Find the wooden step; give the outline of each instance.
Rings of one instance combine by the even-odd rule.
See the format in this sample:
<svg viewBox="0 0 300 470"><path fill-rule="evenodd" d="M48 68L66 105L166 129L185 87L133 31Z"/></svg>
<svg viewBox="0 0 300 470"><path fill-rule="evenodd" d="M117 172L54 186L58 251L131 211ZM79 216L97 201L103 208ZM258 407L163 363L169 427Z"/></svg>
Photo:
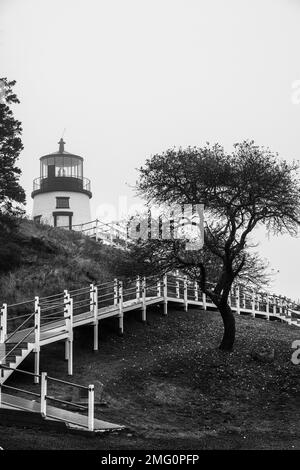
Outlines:
<svg viewBox="0 0 300 470"><path fill-rule="evenodd" d="M13 350L11 349L13 348L2 348L4 349L0 349L0 358L2 355L2 357L6 355L11 355L22 356L23 354L23 350L24 352L26 351L25 349L17 348Z"/></svg>
<svg viewBox="0 0 300 470"><path fill-rule="evenodd" d="M11 342L9 341L4 343L3 346L8 349L12 349L16 346L21 349L28 349L28 343L26 342L17 343L15 342Z"/></svg>

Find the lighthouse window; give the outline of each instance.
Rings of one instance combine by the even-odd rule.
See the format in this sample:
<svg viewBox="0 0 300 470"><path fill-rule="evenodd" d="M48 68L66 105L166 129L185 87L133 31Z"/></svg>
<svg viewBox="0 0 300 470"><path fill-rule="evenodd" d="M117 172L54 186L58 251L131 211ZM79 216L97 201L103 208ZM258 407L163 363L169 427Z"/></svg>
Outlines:
<svg viewBox="0 0 300 470"><path fill-rule="evenodd" d="M69 208L69 197L56 197L56 208Z"/></svg>

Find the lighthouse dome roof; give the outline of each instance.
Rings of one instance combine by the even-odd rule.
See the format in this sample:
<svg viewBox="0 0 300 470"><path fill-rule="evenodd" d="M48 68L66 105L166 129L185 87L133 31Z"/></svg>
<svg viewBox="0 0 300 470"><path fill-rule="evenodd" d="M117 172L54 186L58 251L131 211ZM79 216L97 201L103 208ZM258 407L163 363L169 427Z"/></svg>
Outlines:
<svg viewBox="0 0 300 470"><path fill-rule="evenodd" d="M83 160L83 157L80 156L73 153L68 152L64 149L64 145L65 143L62 138L61 138L59 142L59 147L58 151L51 153L45 155L40 157L40 160L55 156L65 156L79 158L77 159Z"/></svg>

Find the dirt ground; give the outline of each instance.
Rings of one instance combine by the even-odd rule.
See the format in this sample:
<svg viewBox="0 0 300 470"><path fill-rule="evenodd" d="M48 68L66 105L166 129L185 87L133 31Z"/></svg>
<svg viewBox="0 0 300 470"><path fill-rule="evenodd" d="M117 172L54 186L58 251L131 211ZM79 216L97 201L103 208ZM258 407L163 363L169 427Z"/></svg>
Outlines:
<svg viewBox="0 0 300 470"><path fill-rule="evenodd" d="M292 342L300 337L300 329L278 322L241 316L237 316L237 338L233 353L220 352L217 347L222 335L222 322L218 313L189 308L188 312L170 307L168 316L164 317L159 307L149 308L147 325L141 324L141 312L126 313L124 337L117 336L117 319L107 319L100 323L100 348L98 352L92 352L92 327L82 327L75 332L74 375L71 380L84 385L94 382L97 402L95 417L127 426L125 430L115 433L97 435L93 437L26 427L0 426L0 446L6 449L178 449L300 449L300 365L295 365L291 362ZM67 366L64 360L64 345L58 343L41 348L41 370L46 370L50 376L67 379ZM269 346L275 348L275 360L271 363L262 363L252 358L251 352L263 346ZM70 390L62 390L57 386L48 393L64 398L78 400ZM29 379L20 379L16 373L9 383L35 390ZM33 360L30 356L21 367L32 371Z"/></svg>

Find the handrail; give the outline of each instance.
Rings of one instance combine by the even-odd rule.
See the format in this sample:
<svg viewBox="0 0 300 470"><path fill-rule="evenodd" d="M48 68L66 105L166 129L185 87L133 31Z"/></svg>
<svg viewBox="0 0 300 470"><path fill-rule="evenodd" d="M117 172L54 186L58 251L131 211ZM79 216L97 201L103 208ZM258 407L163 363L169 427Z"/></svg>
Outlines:
<svg viewBox="0 0 300 470"><path fill-rule="evenodd" d="M66 317L58 316L56 317L51 317L51 322L52 320L57 321L63 321L67 318ZM45 325L51 323L49 322L45 322L41 323L41 327L42 326L44 327ZM48 316L41 318L41 322L45 319L47 319L50 317Z"/></svg>
<svg viewBox="0 0 300 470"><path fill-rule="evenodd" d="M64 311L62 309L61 312L54 312L47 315L41 315L41 320L52 317L56 315L57 315L57 318L59 318L63 319L64 317L63 315L64 315ZM58 316L59 314L59 313L63 314L61 316Z"/></svg>
<svg viewBox="0 0 300 470"><path fill-rule="evenodd" d="M20 328L26 324L28 320L32 318L33 316L34 318L35 312L33 313L20 325L6 338L6 342L13 336L14 336L15 333L20 330Z"/></svg>
<svg viewBox="0 0 300 470"><path fill-rule="evenodd" d="M51 381L62 383L66 385L72 386L78 388L83 389L88 391L89 387L78 384L60 379L52 377L48 375L47 374L47 379ZM11 370L15 371L19 373L37 377L41 378L41 374L38 374L23 370L18 368L16 369L9 366L3 365L5 364L0 364L0 368Z"/></svg>
<svg viewBox="0 0 300 470"><path fill-rule="evenodd" d="M111 297L104 299L99 298L98 301L98 303L102 303L107 301L112 300L115 298L114 295L111 295Z"/></svg>
<svg viewBox="0 0 300 470"><path fill-rule="evenodd" d="M9 386L5 384L1 384L1 387L5 387L9 389L15 390L20 392L28 394L39 397L40 399L40 394L26 390L11 386Z"/></svg>
<svg viewBox="0 0 300 470"><path fill-rule="evenodd" d="M90 300L90 298L84 298L86 299L77 300L73 302L73 305L78 305L84 303L84 304L89 302Z"/></svg>
<svg viewBox="0 0 300 470"><path fill-rule="evenodd" d="M0 370L1 368L5 369L12 370L16 372L40 378L41 376L41 374L31 373L33 372L25 371L23 370L18 368L14 368L7 366L3 364L0 364Z"/></svg>
<svg viewBox="0 0 300 470"><path fill-rule="evenodd" d="M87 291L89 290L89 286L86 286L84 287L72 290L67 291L70 293L68 294L73 294L74 297L74 293L77 292L87 290Z"/></svg>
<svg viewBox="0 0 300 470"><path fill-rule="evenodd" d="M50 380L61 383L63 383L70 386L76 387L82 389L89 390L89 387L84 386L79 384L76 384L71 382L56 378L52 377L48 375L47 374L47 379Z"/></svg>
<svg viewBox="0 0 300 470"><path fill-rule="evenodd" d="M101 298L109 296L113 296L113 293L111 292L107 293L99 295L98 294L98 298Z"/></svg>
<svg viewBox="0 0 300 470"><path fill-rule="evenodd" d="M70 292L71 297L74 298L76 297L85 295L90 293L91 291L87 288L85 289L88 289L84 292L80 292L73 294L74 293Z"/></svg>
<svg viewBox="0 0 300 470"><path fill-rule="evenodd" d="M61 311L63 311L63 307L64 307L63 303L62 303L58 305L55 305L44 308L40 305L42 310L41 313L42 316L44 312L50 311L56 309L61 309ZM55 312L53 313L57 313L59 312Z"/></svg>
<svg viewBox="0 0 300 470"><path fill-rule="evenodd" d="M16 320L18 319L27 317L31 315L30 313L27 314L18 316L7 318L7 321L11 321Z"/></svg>
<svg viewBox="0 0 300 470"><path fill-rule="evenodd" d="M20 303L10 304L7 306L9 308L18 306L24 304L34 303L34 299L31 299L31 300L19 302Z"/></svg>
<svg viewBox="0 0 300 470"><path fill-rule="evenodd" d="M81 305L73 306L73 310L77 310L78 309L87 307L93 305L93 303L89 304L85 304Z"/></svg>
<svg viewBox="0 0 300 470"><path fill-rule="evenodd" d="M43 301L47 301L47 299L50 299L54 297L60 296L61 295L62 297L64 293L63 292L59 292L59 293L44 297L40 297L40 299L38 300Z"/></svg>

